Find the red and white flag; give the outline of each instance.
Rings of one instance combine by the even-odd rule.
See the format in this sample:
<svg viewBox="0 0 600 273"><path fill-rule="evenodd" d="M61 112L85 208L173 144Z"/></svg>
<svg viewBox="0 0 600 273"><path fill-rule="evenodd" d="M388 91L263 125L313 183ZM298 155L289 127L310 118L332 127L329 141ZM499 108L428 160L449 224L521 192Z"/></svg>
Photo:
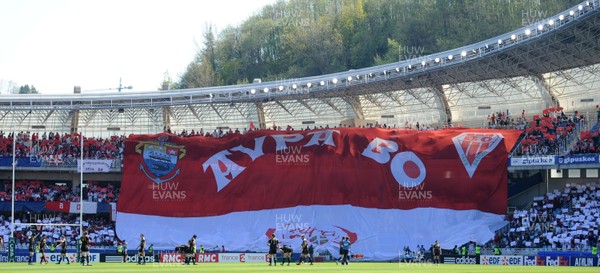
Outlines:
<svg viewBox="0 0 600 273"><path fill-rule="evenodd" d="M448 248L470 241L485 242L493 237L494 231L505 224L503 217L507 207L507 164L508 154L521 132L510 130L453 129L437 131L411 131L374 128L340 128L327 130L279 132L263 130L218 138L193 137L183 138L168 134L131 136L126 142L122 189L118 204L117 231L119 237L134 242L141 232L152 238L156 247L172 247L184 243L194 234L198 234L198 245L225 245L233 251L254 250L267 252L266 239L274 231L284 243L299 245L300 235L305 235L317 250L327 249L336 254L340 237L351 237L353 253L364 254L365 260L395 259L403 246L430 245L436 240Z"/></svg>
<svg viewBox="0 0 600 273"><path fill-rule="evenodd" d="M52 201L54 202L46 202L45 205L46 209L54 211L62 212L67 213L80 213L81 207L81 202L58 202ZM97 213L97 209L98 203L96 202L83 202L83 214L93 214Z"/></svg>

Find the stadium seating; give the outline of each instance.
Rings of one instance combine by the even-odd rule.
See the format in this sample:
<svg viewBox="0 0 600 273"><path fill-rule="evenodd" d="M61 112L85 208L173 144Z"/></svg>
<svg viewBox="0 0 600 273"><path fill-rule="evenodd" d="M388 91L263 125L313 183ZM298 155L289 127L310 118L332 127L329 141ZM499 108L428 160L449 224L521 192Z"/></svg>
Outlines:
<svg viewBox="0 0 600 273"><path fill-rule="evenodd" d="M534 156L557 155L565 155L571 153L571 144L578 140L577 136L580 132L584 136L583 130L589 123L585 116L575 111L572 116L564 112L562 107L552 108L544 109L542 115L534 115L529 119L524 113L516 121L508 118L506 113L501 112L492 114L491 121L487 124L491 128L498 128L517 129L524 130L524 136L513 154L515 156ZM595 151L587 149L583 152L588 152L595 153ZM497 121L496 114L499 116L501 121Z"/></svg>
<svg viewBox="0 0 600 273"><path fill-rule="evenodd" d="M23 180L15 182L15 201L41 202L52 201L58 201L79 202L80 196L78 192L73 190L63 182L58 184L54 182L46 181L34 181ZM97 202L116 202L118 199L119 187L112 184L101 185L98 181L87 181L88 187L84 187L84 201ZM0 185L0 201L10 201L12 194L12 185L11 181L5 180Z"/></svg>
<svg viewBox="0 0 600 273"><path fill-rule="evenodd" d="M90 237L92 240L91 245L95 247L111 247L115 246L116 239L114 231L114 223L108 220L106 216L91 215L91 216L85 215L83 223L84 228L89 231ZM70 247L76 246L76 242L79 235L79 228L75 226L35 226L35 233L40 233L48 237L48 246L60 238L64 234ZM15 229L15 235L17 247L22 248L27 248L27 236L31 235L33 231L29 226L17 225ZM75 217L57 216L55 217L50 217L35 221L35 223L46 224L52 223L69 224L79 224ZM10 234L10 218L0 214L0 236ZM28 223L27 218L20 219L16 216L15 223Z"/></svg>
<svg viewBox="0 0 600 273"><path fill-rule="evenodd" d="M496 246L512 248L547 248L567 250L589 250L597 241L600 228L600 183L589 183L585 185L568 185L561 191L555 190L543 196L534 197L530 208L515 211L507 216L509 223L507 230L501 230L490 244Z"/></svg>

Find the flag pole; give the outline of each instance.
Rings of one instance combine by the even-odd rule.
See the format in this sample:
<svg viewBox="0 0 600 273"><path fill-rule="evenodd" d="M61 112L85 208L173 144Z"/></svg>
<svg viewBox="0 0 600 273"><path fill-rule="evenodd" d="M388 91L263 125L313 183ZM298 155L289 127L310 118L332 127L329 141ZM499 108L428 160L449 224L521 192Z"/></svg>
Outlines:
<svg viewBox="0 0 600 273"><path fill-rule="evenodd" d="M14 124L13 123L12 134L13 138L12 161L12 183L11 210L11 223L10 227L11 231L11 237L14 238L14 234L15 230L14 226L15 224L15 184L16 162L16 140Z"/></svg>
<svg viewBox="0 0 600 273"><path fill-rule="evenodd" d="M83 159L84 151L83 130L81 130L80 133L80 148L81 146L80 153L80 163L78 167L79 167L80 177L80 228L79 226L80 232L79 231L80 237L83 236L83 170L84 164Z"/></svg>

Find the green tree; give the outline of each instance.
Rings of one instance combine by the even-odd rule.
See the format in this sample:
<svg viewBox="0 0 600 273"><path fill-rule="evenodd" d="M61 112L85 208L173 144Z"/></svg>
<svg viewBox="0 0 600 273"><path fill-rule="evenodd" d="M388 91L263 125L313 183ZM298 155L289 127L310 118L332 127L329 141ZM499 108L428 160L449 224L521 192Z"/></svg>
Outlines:
<svg viewBox="0 0 600 273"><path fill-rule="evenodd" d="M399 60L399 51L400 45L394 40L390 38L388 38L387 52L383 56L377 55L375 57L374 61L374 65L379 65L391 63L400 61Z"/></svg>
<svg viewBox="0 0 600 273"><path fill-rule="evenodd" d="M36 88L32 85L31 84L31 88L29 85L19 86L18 94L39 94L39 93Z"/></svg>
<svg viewBox="0 0 600 273"><path fill-rule="evenodd" d="M331 18L321 17L317 21L308 23L306 26L297 26L293 27L293 31L286 33L284 40L288 47L287 51L291 65L286 73L288 77L293 77L297 75L302 75L307 76L324 74L336 72L344 69L343 51L341 46L342 38L339 32L331 28L332 22Z"/></svg>
<svg viewBox="0 0 600 273"><path fill-rule="evenodd" d="M203 45L178 81L179 87L186 88L250 82L255 78L261 78L266 81L282 78L292 78L323 74L393 62L403 59L416 58L481 41L518 28L529 22L543 19L576 4L578 0L547 0L543 2L538 0L421 0L282 0L266 7L236 27L228 27L216 35L209 27L203 38Z"/></svg>
<svg viewBox="0 0 600 273"><path fill-rule="evenodd" d="M188 64L186 70L183 74L179 83L179 87L184 88L192 88L213 86L217 86L223 84L216 70L215 45L216 44L212 27L210 25L206 27L203 38L203 48L198 53L193 61Z"/></svg>

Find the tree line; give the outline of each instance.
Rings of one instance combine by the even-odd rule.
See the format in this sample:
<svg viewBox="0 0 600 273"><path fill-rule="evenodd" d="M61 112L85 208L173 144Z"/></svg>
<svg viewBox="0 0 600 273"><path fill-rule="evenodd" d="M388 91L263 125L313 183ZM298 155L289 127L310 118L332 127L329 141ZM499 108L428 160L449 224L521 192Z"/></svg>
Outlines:
<svg viewBox="0 0 600 273"><path fill-rule="evenodd" d="M201 48L182 74L174 81L166 78L172 89L177 89L249 83L257 77L265 81L289 79L330 73L411 59L481 41L523 26L535 23L577 4L574 0L342 0L282 0L267 6L237 26L230 26L216 34L210 25L205 29Z"/></svg>

